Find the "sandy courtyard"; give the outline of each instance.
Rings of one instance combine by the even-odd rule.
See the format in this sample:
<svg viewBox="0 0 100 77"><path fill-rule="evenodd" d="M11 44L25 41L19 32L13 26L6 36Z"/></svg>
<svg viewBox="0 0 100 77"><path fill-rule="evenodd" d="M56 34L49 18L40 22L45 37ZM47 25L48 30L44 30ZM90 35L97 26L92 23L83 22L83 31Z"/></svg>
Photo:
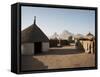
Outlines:
<svg viewBox="0 0 100 77"><path fill-rule="evenodd" d="M84 53L84 51L76 49L73 45L72 47L69 46L65 47L57 48L50 48L48 52L33 56L22 56L22 57L21 61L22 59L21 67L22 67L21 69L25 71L26 70L36 70L51 69L55 69L64 68L68 68L83 67L94 67L95 65L95 54L90 54Z"/></svg>

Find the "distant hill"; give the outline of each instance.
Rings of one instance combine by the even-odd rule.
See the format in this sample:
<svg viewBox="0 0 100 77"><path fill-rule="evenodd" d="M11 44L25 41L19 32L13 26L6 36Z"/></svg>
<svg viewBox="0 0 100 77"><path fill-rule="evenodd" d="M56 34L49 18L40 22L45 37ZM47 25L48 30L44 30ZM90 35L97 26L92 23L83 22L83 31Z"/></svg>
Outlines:
<svg viewBox="0 0 100 77"><path fill-rule="evenodd" d="M70 32L66 30L65 30L60 34L56 33L56 32L51 36L48 38L53 39L60 39L58 38L66 40L67 39L71 36L75 35Z"/></svg>
<svg viewBox="0 0 100 77"><path fill-rule="evenodd" d="M65 30L59 35L60 39L68 39L69 37L75 35L70 32L66 30Z"/></svg>
<svg viewBox="0 0 100 77"><path fill-rule="evenodd" d="M55 32L52 36L49 37L49 39L59 39L59 35Z"/></svg>
<svg viewBox="0 0 100 77"><path fill-rule="evenodd" d="M63 30L61 34L59 34L56 32L48 38L51 39L58 39L67 40L71 39L74 40L76 38L93 38L94 37L93 34L89 33L87 35L79 34L81 33L75 34L74 34L68 31L69 30L64 30L64 32Z"/></svg>

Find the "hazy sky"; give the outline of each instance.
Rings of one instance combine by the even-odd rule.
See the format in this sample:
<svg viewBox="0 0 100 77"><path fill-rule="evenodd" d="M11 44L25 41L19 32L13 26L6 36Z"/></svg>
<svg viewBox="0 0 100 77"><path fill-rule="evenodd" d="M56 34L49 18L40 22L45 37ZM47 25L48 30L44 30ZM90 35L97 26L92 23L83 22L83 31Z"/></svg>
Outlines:
<svg viewBox="0 0 100 77"><path fill-rule="evenodd" d="M78 33L83 34L87 34L88 32L92 32L90 33L95 34L95 11L91 10L83 10L71 9L67 9L51 8L35 7L26 6L22 6L21 11L22 11L21 14L22 18L21 16L22 24L21 23L22 27L22 30L26 28L32 24L33 24L34 18L35 15L36 17L36 23L41 30L48 36L50 36L55 32L60 33L65 30L67 30L72 33L76 34Z"/></svg>

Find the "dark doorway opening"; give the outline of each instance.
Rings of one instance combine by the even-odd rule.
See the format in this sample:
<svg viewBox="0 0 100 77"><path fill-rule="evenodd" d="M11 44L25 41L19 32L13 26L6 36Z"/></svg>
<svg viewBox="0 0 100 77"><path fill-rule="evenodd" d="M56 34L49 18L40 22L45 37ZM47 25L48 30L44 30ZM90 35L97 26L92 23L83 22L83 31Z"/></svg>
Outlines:
<svg viewBox="0 0 100 77"><path fill-rule="evenodd" d="M42 52L42 43L40 42L35 42L34 45L34 50L35 54L38 54Z"/></svg>

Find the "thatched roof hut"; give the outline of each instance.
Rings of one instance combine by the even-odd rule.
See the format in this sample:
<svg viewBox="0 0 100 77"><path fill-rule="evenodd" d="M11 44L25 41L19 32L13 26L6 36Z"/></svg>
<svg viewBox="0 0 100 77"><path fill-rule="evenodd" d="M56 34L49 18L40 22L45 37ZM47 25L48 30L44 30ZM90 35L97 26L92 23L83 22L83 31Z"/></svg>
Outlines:
<svg viewBox="0 0 100 77"><path fill-rule="evenodd" d="M21 42L23 43L27 43L40 42L45 42L49 41L48 37L45 35L43 31L41 31L41 30L36 24L36 17L34 20L34 23L27 28L22 31L21 36Z"/></svg>

